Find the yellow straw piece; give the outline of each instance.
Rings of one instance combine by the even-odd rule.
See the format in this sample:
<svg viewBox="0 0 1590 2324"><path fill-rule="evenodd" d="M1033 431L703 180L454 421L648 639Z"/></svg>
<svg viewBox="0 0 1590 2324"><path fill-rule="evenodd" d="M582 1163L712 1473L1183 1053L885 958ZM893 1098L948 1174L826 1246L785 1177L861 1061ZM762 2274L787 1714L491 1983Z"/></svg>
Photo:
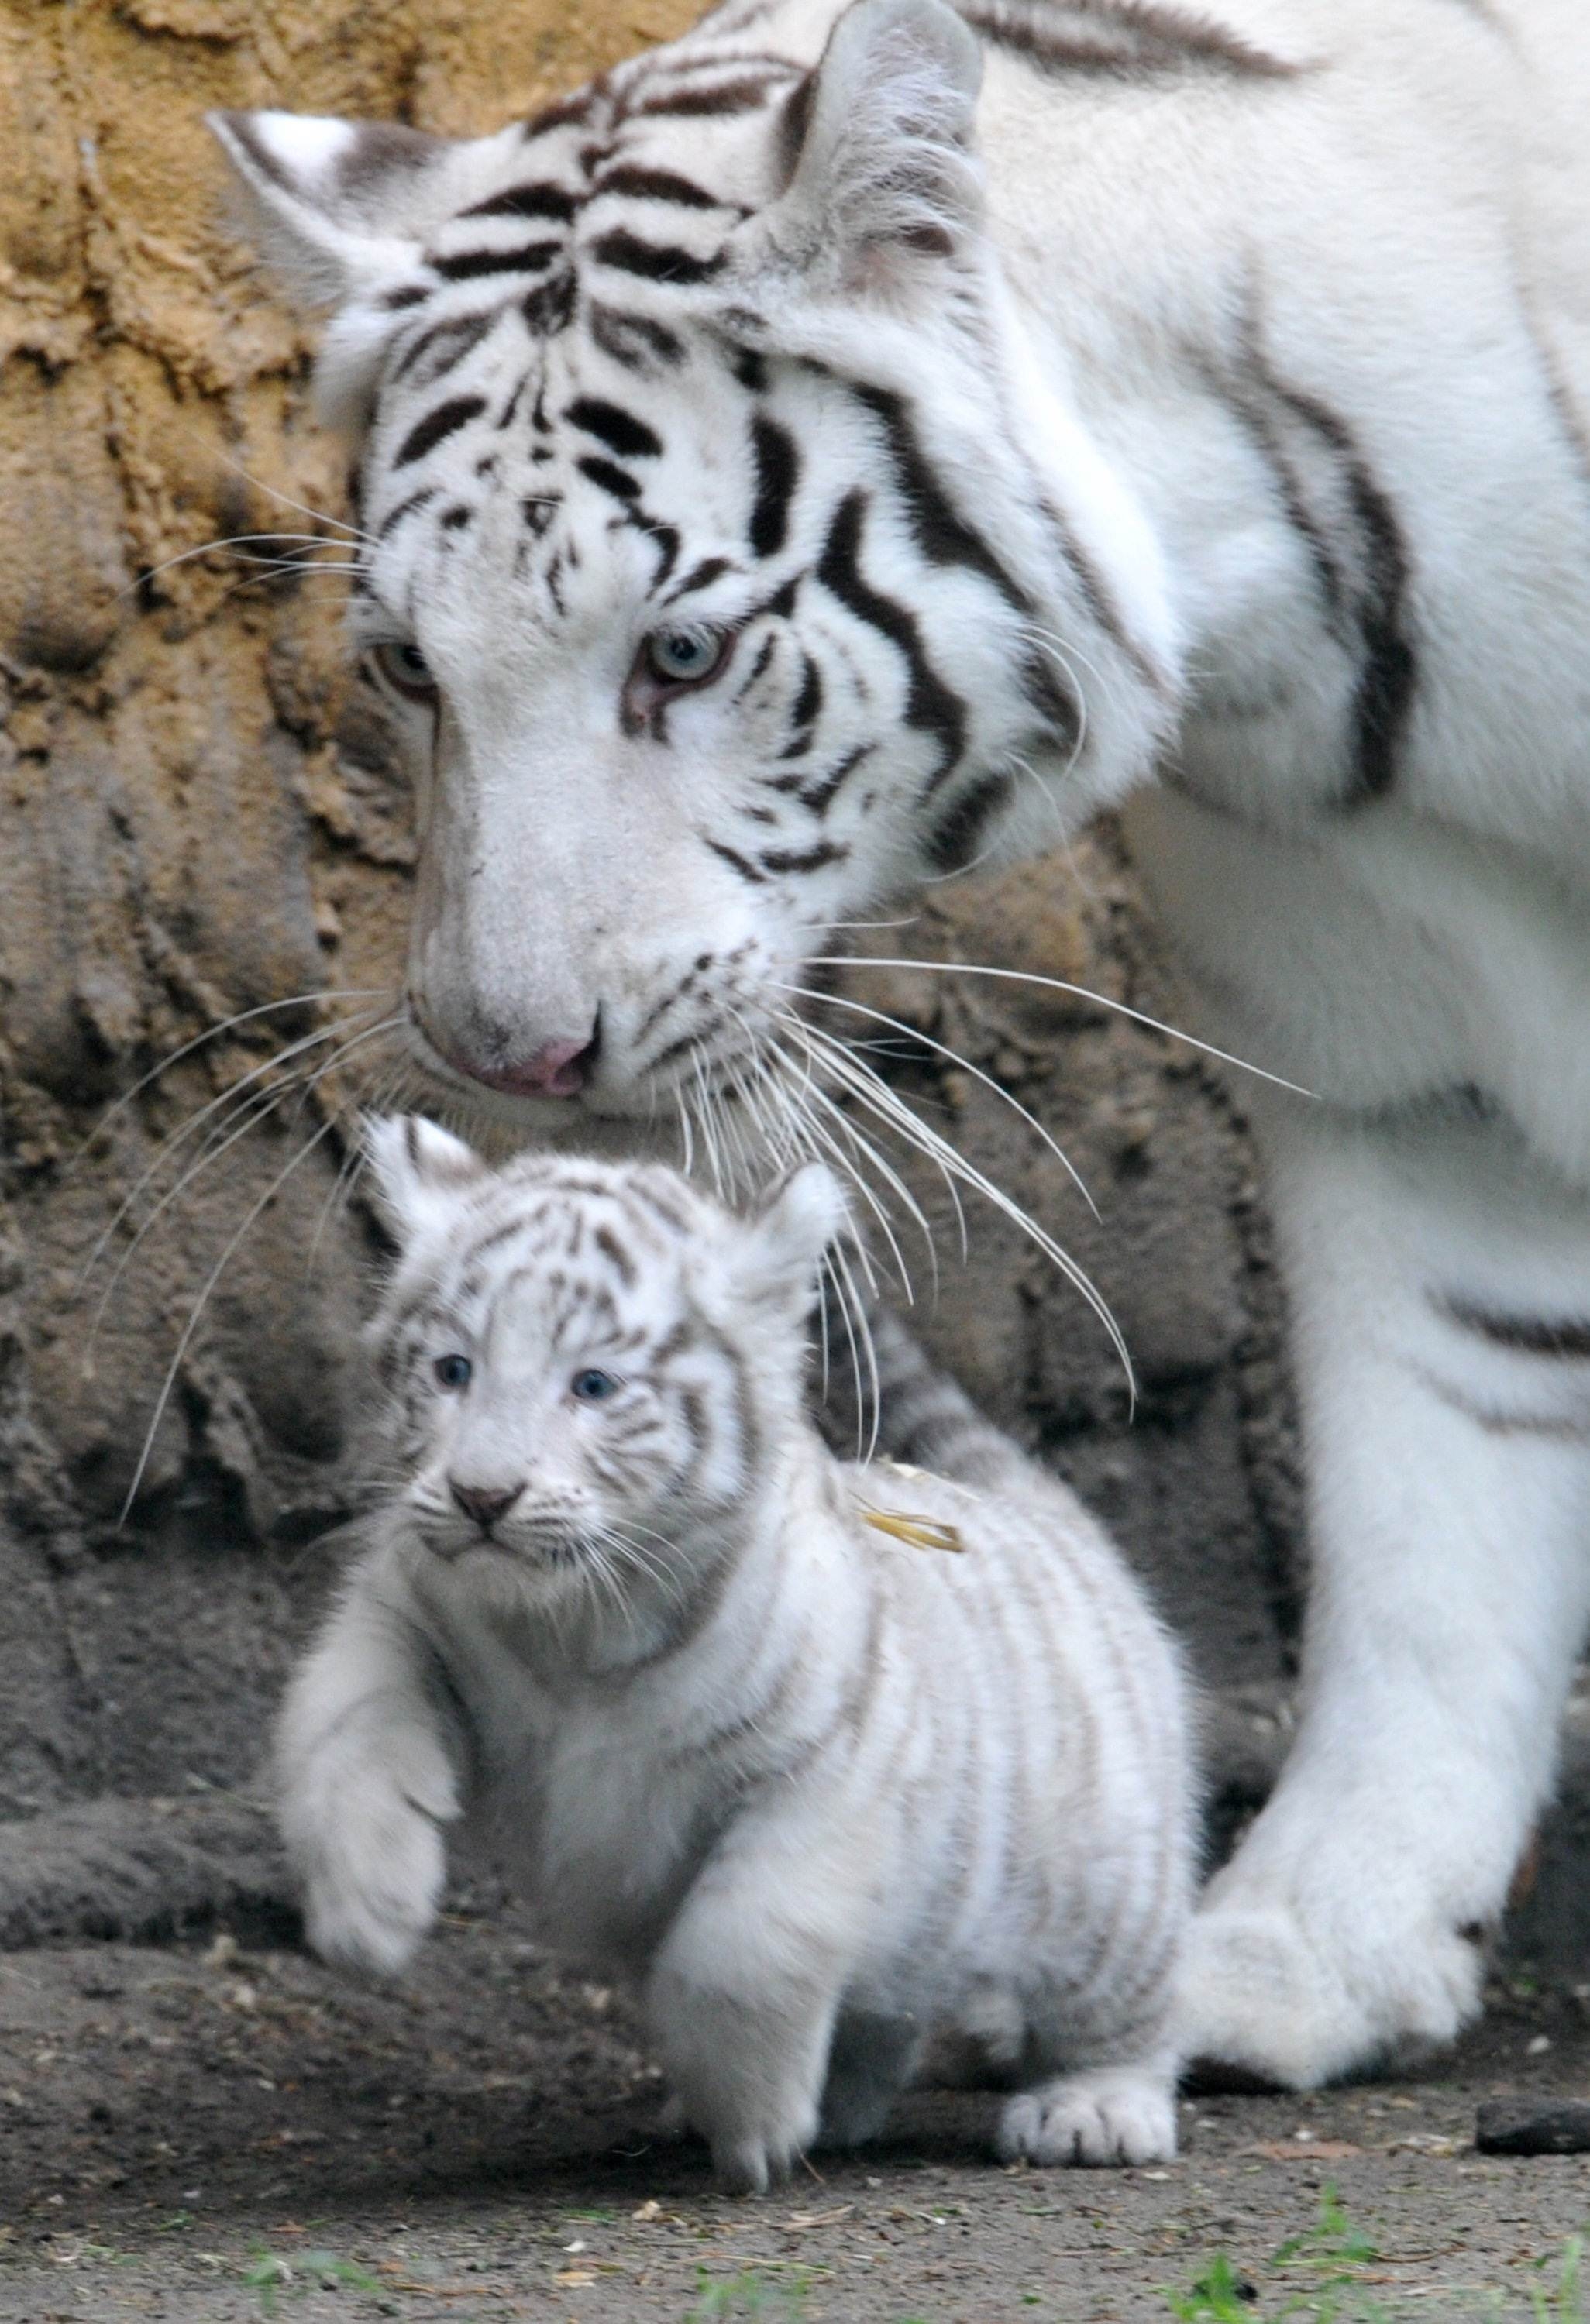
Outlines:
<svg viewBox="0 0 1590 2324"><path fill-rule="evenodd" d="M913 1546L961 1554L966 1548L957 1527L930 1519L881 1510L866 1504L857 1504L864 1520L874 1529Z"/></svg>

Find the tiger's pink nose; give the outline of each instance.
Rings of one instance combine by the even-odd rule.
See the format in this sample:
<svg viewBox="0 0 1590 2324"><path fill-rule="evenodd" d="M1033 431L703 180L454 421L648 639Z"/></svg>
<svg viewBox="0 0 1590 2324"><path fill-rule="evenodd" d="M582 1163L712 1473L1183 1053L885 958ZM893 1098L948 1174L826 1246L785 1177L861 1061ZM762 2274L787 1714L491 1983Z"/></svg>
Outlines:
<svg viewBox="0 0 1590 2324"><path fill-rule="evenodd" d="M506 1513L521 1497L523 1489L522 1482L504 1490L467 1486L449 1477L448 1484L452 1499L462 1512L485 1530Z"/></svg>
<svg viewBox="0 0 1590 2324"><path fill-rule="evenodd" d="M512 1095L538 1098L563 1098L575 1096L582 1091L595 1058L596 1038L591 1036L582 1039L564 1038L549 1040L528 1060L496 1068L473 1063L461 1065L470 1077L490 1088Z"/></svg>

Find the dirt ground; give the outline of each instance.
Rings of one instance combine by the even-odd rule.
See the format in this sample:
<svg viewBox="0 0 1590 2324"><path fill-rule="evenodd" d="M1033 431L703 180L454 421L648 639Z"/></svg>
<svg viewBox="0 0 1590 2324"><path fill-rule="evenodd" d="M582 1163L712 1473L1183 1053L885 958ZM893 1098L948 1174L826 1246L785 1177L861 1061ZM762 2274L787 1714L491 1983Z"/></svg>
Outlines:
<svg viewBox="0 0 1590 2324"><path fill-rule="evenodd" d="M1590 1997L1498 1987L1484 2027L1422 2078L1308 2098L1203 2097L1183 2103L1183 2158L1166 2169L1101 2173L1003 2170L988 2158L992 2098L929 2093L910 2101L887 2144L855 2160L827 2160L768 2200L727 2200L712 2192L703 2149L661 2133L658 2087L620 1997L552 1970L500 1904L465 1899L402 1991L360 1987L291 1950L257 1950L223 1932L190 1947L79 1945L0 1956L0 2318L12 2324L300 2319L657 2324L746 2317L769 2324L1115 2324L1169 2318L1580 2318L1573 2236L1590 2214L1590 2158L1496 2161L1471 2149L1475 2100L1500 2091L1590 2092Z"/></svg>

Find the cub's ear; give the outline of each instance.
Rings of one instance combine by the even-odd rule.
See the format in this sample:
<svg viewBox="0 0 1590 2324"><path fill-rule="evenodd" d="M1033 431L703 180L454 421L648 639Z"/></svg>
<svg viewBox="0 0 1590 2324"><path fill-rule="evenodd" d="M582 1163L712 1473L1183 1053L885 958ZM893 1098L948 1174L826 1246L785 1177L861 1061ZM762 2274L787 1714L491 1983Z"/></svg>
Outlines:
<svg viewBox="0 0 1590 2324"><path fill-rule="evenodd" d="M487 1167L467 1145L439 1127L416 1115L366 1118L364 1126L364 1150L382 1215L397 1241L403 1246L454 1222L458 1196L488 1175Z"/></svg>
<svg viewBox="0 0 1590 2324"><path fill-rule="evenodd" d="M739 1272L740 1290L755 1303L798 1320L805 1317L810 1308L822 1255L849 1221L849 1208L839 1181L826 1165L815 1162L801 1167L782 1182L748 1224L746 1250Z"/></svg>
<svg viewBox="0 0 1590 2324"><path fill-rule="evenodd" d="M745 230L748 259L762 243L766 259L797 268L824 288L848 295L898 288L968 243L981 220L981 180L973 152L974 111L982 77L982 50L965 21L941 0L855 0L837 22L814 74L790 102L783 125L789 181L783 195Z"/></svg>

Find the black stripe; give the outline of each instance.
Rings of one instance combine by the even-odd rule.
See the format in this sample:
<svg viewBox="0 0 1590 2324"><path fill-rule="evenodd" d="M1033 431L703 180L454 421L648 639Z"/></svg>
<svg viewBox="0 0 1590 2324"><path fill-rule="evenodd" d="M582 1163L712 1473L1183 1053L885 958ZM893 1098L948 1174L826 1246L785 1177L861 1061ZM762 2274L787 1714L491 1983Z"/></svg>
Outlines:
<svg viewBox="0 0 1590 2324"><path fill-rule="evenodd" d="M906 659L910 678L904 723L938 737L942 756L927 786L931 794L959 760L966 741L967 706L939 678L924 653L918 622L907 609L871 586L860 572L858 558L869 496L858 487L845 497L834 517L817 571L817 577L834 597L890 640Z"/></svg>
<svg viewBox="0 0 1590 2324"><path fill-rule="evenodd" d="M1348 580L1306 497L1301 482L1277 427L1268 400L1244 391L1240 382L1229 382L1210 369L1210 382L1269 467L1286 517L1305 546L1322 598L1334 622L1339 622L1348 610ZM1250 346L1249 354L1257 358L1257 344Z"/></svg>
<svg viewBox="0 0 1590 2324"><path fill-rule="evenodd" d="M753 417L752 432L756 476L755 494L749 526L750 545L755 557L764 559L777 554L786 543L790 503L800 477L800 463L794 438L787 429L760 411Z"/></svg>
<svg viewBox="0 0 1590 2324"><path fill-rule="evenodd" d="M750 392L758 392L765 391L767 384L767 369L764 357L753 349L740 346L734 351L733 361L734 374L739 383Z"/></svg>
<svg viewBox="0 0 1590 2324"><path fill-rule="evenodd" d="M444 530L456 530L467 527L472 521L474 511L466 505L458 504L447 509L439 521Z"/></svg>
<svg viewBox="0 0 1590 2324"><path fill-rule="evenodd" d="M656 244L644 241L624 228L615 228L596 240L590 254L601 263L652 280L686 285L709 281L720 272L725 262L721 254L705 260L676 246Z"/></svg>
<svg viewBox="0 0 1590 2324"><path fill-rule="evenodd" d="M522 125L522 136L529 142L554 129L581 123L587 119L598 97L605 94L603 79L599 78L565 98L555 101L528 119Z"/></svg>
<svg viewBox="0 0 1590 2324"><path fill-rule="evenodd" d="M716 196L689 180L666 171L632 166L618 166L605 172L595 181L593 195L613 193L659 200L698 209L723 208L738 209L738 205L719 202Z"/></svg>
<svg viewBox="0 0 1590 2324"><path fill-rule="evenodd" d="M1022 655L1021 676L1024 692L1043 722L1073 752L1079 748L1085 731L1078 700L1062 682L1049 650L1038 641L1029 642Z"/></svg>
<svg viewBox="0 0 1590 2324"><path fill-rule="evenodd" d="M485 410L485 400L476 395L449 399L417 422L404 439L392 464L395 469L418 460Z"/></svg>
<svg viewBox="0 0 1590 2324"><path fill-rule="evenodd" d="M578 198L560 188L543 180L515 186L473 205L458 214L464 217L505 216L548 218L563 224L572 221L579 206Z"/></svg>
<svg viewBox="0 0 1590 2324"><path fill-rule="evenodd" d="M685 595L700 591L734 568L729 559L720 557L709 557L699 561L670 594L667 601L670 605Z"/></svg>
<svg viewBox="0 0 1590 2324"><path fill-rule="evenodd" d="M1364 576L1356 613L1364 659L1354 703L1354 785L1351 804L1382 798L1394 784L1400 751L1412 708L1417 684L1417 658L1402 627L1410 571L1406 548L1393 507L1369 468L1343 419L1317 398L1274 377L1255 347L1254 360L1266 386L1286 407L1319 436L1340 462L1364 548Z"/></svg>
<svg viewBox="0 0 1590 2324"><path fill-rule="evenodd" d="M801 683L791 710L792 722L796 726L809 727L819 715L823 700L823 685L820 669L809 654L803 654L804 666Z"/></svg>
<svg viewBox="0 0 1590 2324"><path fill-rule="evenodd" d="M874 753L875 743L868 742L854 747L833 769L803 787L799 777L784 777L771 779L770 788L782 791L794 790L803 807L820 816L826 814L834 798L855 768Z"/></svg>
<svg viewBox="0 0 1590 2324"><path fill-rule="evenodd" d="M639 497L641 488L637 481L613 463L598 456L581 456L576 466L593 482L615 497L629 503Z"/></svg>
<svg viewBox="0 0 1590 2324"><path fill-rule="evenodd" d="M577 296L577 281L571 270L563 269L524 296L520 309L528 329L535 337L551 337L567 327L574 313Z"/></svg>
<svg viewBox="0 0 1590 2324"><path fill-rule="evenodd" d="M1590 1360L1590 1320L1534 1317L1500 1313L1463 1299L1452 1298L1440 1303L1453 1322L1497 1346L1529 1355L1577 1360Z"/></svg>
<svg viewBox="0 0 1590 2324"><path fill-rule="evenodd" d="M504 273L538 272L561 254L564 245L559 240L544 240L504 251L474 250L446 257L433 257L428 262L445 281L454 281Z"/></svg>
<svg viewBox="0 0 1590 2324"><path fill-rule="evenodd" d="M622 408L599 398L581 396L568 407L564 417L577 427L604 441L613 451L624 457L656 456L662 453L663 444L650 427Z"/></svg>
<svg viewBox="0 0 1590 2324"><path fill-rule="evenodd" d="M1031 598L1000 562L987 542L959 514L921 447L906 399L890 390L852 382L851 392L880 422L918 546L930 564L967 567L991 583L1015 611L1028 617L1032 610Z"/></svg>
<svg viewBox="0 0 1590 2324"><path fill-rule="evenodd" d="M848 857L851 849L845 844L822 840L805 852L764 852L757 858L761 865L769 873L779 874L811 872Z"/></svg>
<svg viewBox="0 0 1590 2324"><path fill-rule="evenodd" d="M423 355L433 347L443 346L444 351L428 369L424 384L432 384L467 355L498 319L496 312L437 322L419 335L403 354L390 377L393 384L414 372Z"/></svg>
<svg viewBox="0 0 1590 2324"><path fill-rule="evenodd" d="M686 348L677 335L654 319L592 300L588 311L588 324L593 339L609 356L625 368L641 369L643 355L648 355L662 364L676 364L683 359Z"/></svg>
<svg viewBox="0 0 1590 2324"><path fill-rule="evenodd" d="M679 535L676 528L648 514L632 505L625 512L626 521L651 540L659 550L659 565L651 587L654 590L666 582L677 561L681 544Z"/></svg>
<svg viewBox="0 0 1590 2324"><path fill-rule="evenodd" d="M764 638L745 680L734 698L737 702L744 696L766 671L776 650L777 641L776 635L771 634Z"/></svg>
<svg viewBox="0 0 1590 2324"><path fill-rule="evenodd" d="M401 521L436 497L438 487L430 486L420 489L397 504L382 521L377 530L377 539L384 541Z"/></svg>
<svg viewBox="0 0 1590 2324"><path fill-rule="evenodd" d="M751 884L765 884L765 874L742 854L732 848L707 837L704 843L711 851L726 862Z"/></svg>
<svg viewBox="0 0 1590 2324"><path fill-rule="evenodd" d="M790 90L780 114L775 134L776 148L781 177L781 190L786 189L794 175L808 136L817 87L817 73L809 70Z"/></svg>
<svg viewBox="0 0 1590 2324"><path fill-rule="evenodd" d="M965 0L959 13L991 44L1010 50L1045 73L1103 72L1137 78L1201 69L1268 81L1295 78L1299 69L1203 15L1188 15L1151 0L1068 0L1037 12L992 0Z"/></svg>
<svg viewBox="0 0 1590 2324"><path fill-rule="evenodd" d="M384 295L382 301L383 308L390 311L400 311L422 302L432 295L432 287L426 285L404 285Z"/></svg>
<svg viewBox="0 0 1590 2324"><path fill-rule="evenodd" d="M1129 631L1113 595L1088 553L1085 551L1059 510L1035 484L1035 502L1062 558L1068 567L1091 617L1123 654L1151 689L1162 696L1168 690L1168 678Z"/></svg>
<svg viewBox="0 0 1590 2324"><path fill-rule="evenodd" d="M681 90L644 100L633 109L640 115L709 116L738 114L760 108L772 90L783 85L786 74L741 78L702 88Z"/></svg>
<svg viewBox="0 0 1590 2324"><path fill-rule="evenodd" d="M979 779L955 799L924 842L925 851L936 868L944 872L963 870L976 856L986 825L1008 803L1014 784L1012 775L1001 771Z"/></svg>

